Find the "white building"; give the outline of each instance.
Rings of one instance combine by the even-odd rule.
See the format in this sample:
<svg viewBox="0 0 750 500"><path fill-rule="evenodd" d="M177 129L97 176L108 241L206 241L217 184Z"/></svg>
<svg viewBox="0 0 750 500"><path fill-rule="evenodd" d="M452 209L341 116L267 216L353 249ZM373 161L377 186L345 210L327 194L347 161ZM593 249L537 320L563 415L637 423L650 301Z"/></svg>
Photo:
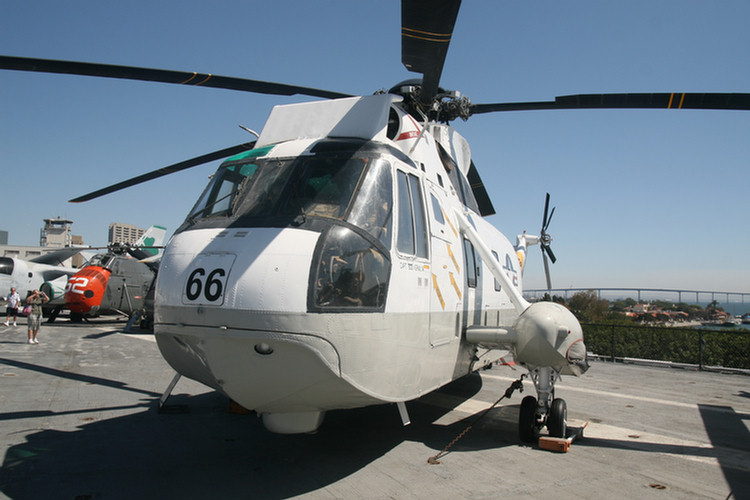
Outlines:
<svg viewBox="0 0 750 500"><path fill-rule="evenodd" d="M122 223L111 223L109 226L108 244L117 243L133 244L145 233L146 229L139 228L135 225Z"/></svg>
<svg viewBox="0 0 750 500"><path fill-rule="evenodd" d="M61 248L71 246L73 243L72 227L73 221L58 217L55 219L44 219L45 224L40 233L40 246L44 247Z"/></svg>

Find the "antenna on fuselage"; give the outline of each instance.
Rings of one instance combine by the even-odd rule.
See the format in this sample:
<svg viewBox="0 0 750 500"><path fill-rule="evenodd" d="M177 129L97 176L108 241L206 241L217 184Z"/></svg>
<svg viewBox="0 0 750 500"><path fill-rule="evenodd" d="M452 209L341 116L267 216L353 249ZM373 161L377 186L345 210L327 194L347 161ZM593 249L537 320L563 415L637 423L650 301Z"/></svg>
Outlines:
<svg viewBox="0 0 750 500"><path fill-rule="evenodd" d="M244 130L254 135L258 138L260 138L260 136L258 133L251 129L240 124L239 127Z"/></svg>

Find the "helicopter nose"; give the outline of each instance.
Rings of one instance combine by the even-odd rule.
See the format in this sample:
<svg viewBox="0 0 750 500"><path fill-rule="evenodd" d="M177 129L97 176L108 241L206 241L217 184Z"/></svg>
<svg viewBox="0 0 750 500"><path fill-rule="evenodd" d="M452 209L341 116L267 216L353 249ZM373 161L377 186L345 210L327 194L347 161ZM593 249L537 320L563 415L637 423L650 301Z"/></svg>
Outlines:
<svg viewBox="0 0 750 500"><path fill-rule="evenodd" d="M66 307L72 312L81 314L94 313L99 309L109 277L111 273L107 269L95 266L90 266L83 269L70 278L66 286L64 298Z"/></svg>
<svg viewBox="0 0 750 500"><path fill-rule="evenodd" d="M307 309L307 293L312 255L320 233L288 228L254 228L239 230L204 229L183 232L175 236L163 256L157 281L155 303L156 322L195 325L211 324L232 326L244 324L248 313L254 311L278 311L286 313L304 313Z"/></svg>

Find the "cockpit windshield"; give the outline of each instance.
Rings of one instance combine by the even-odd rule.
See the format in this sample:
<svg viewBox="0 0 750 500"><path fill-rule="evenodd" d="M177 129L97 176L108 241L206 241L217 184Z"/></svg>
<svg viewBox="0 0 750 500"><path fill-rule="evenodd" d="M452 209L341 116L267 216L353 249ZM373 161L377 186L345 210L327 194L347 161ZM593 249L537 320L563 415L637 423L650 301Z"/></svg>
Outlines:
<svg viewBox="0 0 750 500"><path fill-rule="evenodd" d="M288 225L309 227L322 233L314 251L308 300L308 309L320 312L338 310L357 312L382 311L385 306L391 266L389 252L393 243L394 194L392 162L381 152L329 150L291 158L272 158L250 151L226 161L217 171L188 218L186 225L210 225L221 220L237 221L242 227Z"/></svg>
<svg viewBox="0 0 750 500"><path fill-rule="evenodd" d="M299 214L331 218L342 219L347 209L367 163L367 158L349 158L344 160L336 158L322 158L312 157L298 159L293 172L282 195L282 199L278 209L278 214L284 216L294 216Z"/></svg>
<svg viewBox="0 0 750 500"><path fill-rule="evenodd" d="M253 217L274 218L316 217L345 220L361 227L389 247L391 219L392 193L390 164L383 159L360 156L311 155L287 159L253 157L242 160L225 162L216 173L188 217L189 221L218 216Z"/></svg>
<svg viewBox="0 0 750 500"><path fill-rule="evenodd" d="M12 258L4 257L0 257L0 274L12 275L13 271L14 265Z"/></svg>
<svg viewBox="0 0 750 500"><path fill-rule="evenodd" d="M240 187L245 180L252 177L256 172L258 165L254 163L248 164L222 166L214 176L188 217L190 219L222 215L229 215L234 201Z"/></svg>
<svg viewBox="0 0 750 500"><path fill-rule="evenodd" d="M92 257L89 262L88 265L101 267L105 268L109 268L112 262L115 258L115 256L111 254L105 253L100 253L102 254L97 254Z"/></svg>

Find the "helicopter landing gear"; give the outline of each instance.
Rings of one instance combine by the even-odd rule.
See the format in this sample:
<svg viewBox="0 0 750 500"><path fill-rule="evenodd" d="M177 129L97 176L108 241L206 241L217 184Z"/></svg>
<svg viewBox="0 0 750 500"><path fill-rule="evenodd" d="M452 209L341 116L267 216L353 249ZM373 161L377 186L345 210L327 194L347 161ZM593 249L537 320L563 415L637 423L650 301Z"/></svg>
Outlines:
<svg viewBox="0 0 750 500"><path fill-rule="evenodd" d="M567 404L562 398L554 398L554 384L559 377L559 373L548 367L530 369L530 374L537 393L538 399L532 396L525 396L521 403L518 428L520 437L523 442L531 443L538 439L540 428L547 426L550 437L565 438L567 431Z"/></svg>
<svg viewBox="0 0 750 500"><path fill-rule="evenodd" d="M525 396L521 402L519 418L519 434L522 441L529 443L536 441L538 437L540 428L537 421L537 399L532 396Z"/></svg>
<svg viewBox="0 0 750 500"><path fill-rule="evenodd" d="M566 438L567 428L567 409L565 401L562 399L556 398L558 399L553 399L547 419L547 428L551 437L562 438Z"/></svg>

